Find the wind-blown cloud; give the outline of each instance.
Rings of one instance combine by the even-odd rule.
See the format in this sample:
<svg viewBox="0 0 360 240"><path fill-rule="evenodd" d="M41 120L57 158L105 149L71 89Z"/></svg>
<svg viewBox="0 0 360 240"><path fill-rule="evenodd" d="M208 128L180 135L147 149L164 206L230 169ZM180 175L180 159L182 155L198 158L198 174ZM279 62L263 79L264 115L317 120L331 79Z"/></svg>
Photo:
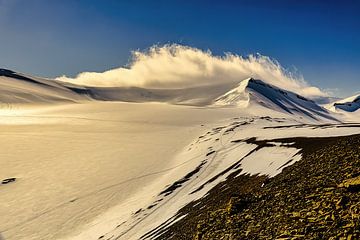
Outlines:
<svg viewBox="0 0 360 240"><path fill-rule="evenodd" d="M128 67L121 67L100 73L94 72L84 72L79 74L74 78L63 76L56 79L62 81L89 86L96 86L109 87L120 86L131 87L129 86L156 88L182 88L213 84L217 84L233 82L239 82L244 79L251 77L263 80L274 85L300 94L309 97L325 96L326 94L316 87L309 86L304 80L302 76L296 76L282 67L277 61L265 56L259 55L250 55L246 57L228 53L223 56L215 56L209 51L203 51L195 48L175 44L160 46L154 46L145 52L137 51L132 52L132 59Z"/></svg>

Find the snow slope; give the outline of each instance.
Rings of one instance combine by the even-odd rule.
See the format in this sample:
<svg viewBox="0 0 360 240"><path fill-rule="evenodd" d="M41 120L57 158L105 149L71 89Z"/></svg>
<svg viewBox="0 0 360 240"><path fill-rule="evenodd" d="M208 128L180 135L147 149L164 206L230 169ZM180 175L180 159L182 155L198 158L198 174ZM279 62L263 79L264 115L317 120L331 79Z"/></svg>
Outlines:
<svg viewBox="0 0 360 240"><path fill-rule="evenodd" d="M237 112L237 116L244 116L220 121L214 125L206 125L207 129L173 159L177 164L177 168L158 179L156 183L148 185L148 189L152 189L156 194L146 196L142 193L135 195L127 202L120 204L102 215L94 221L79 234L66 239L95 239L101 237L108 239L151 239L157 237L169 226L183 216L177 214L177 211L188 203L202 197L213 187L220 182L225 180L230 174L264 174L271 177L281 172L284 167L288 166L301 159L300 149L292 146L292 142L283 138L304 137L318 137L360 134L360 124L325 124L321 125L315 124L305 124L282 118L260 117L245 117L241 112Z"/></svg>
<svg viewBox="0 0 360 240"><path fill-rule="evenodd" d="M86 95L96 100L107 101L139 102L165 102L173 104L200 106L204 106L212 104L213 100L235 86L233 83L220 84L178 89L149 89L137 87L87 87L72 85L68 83L60 83L62 84L70 89L83 95Z"/></svg>
<svg viewBox="0 0 360 240"><path fill-rule="evenodd" d="M33 104L44 103L73 102L77 102L86 100L87 98L78 94L58 83L50 80L27 76L23 74L16 73L12 71L4 69L0 69L0 102L3 106L7 104L35 103Z"/></svg>

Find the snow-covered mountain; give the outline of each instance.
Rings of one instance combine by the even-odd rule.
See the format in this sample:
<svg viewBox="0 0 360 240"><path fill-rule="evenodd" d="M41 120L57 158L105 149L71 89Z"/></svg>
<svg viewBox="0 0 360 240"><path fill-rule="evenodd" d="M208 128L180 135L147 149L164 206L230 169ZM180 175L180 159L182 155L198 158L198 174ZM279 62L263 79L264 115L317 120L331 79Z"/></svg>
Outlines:
<svg viewBox="0 0 360 240"><path fill-rule="evenodd" d="M178 89L151 89L136 87L88 87L47 79L42 79L21 74L8 70L0 69L0 92L1 90L0 102L4 104L32 103L76 102L93 100L108 101L137 102L164 102L174 104L197 106L230 106L245 109L257 114L268 113L278 113L289 114L293 117L298 117L313 120L337 121L337 118L326 109L316 103L297 94L274 86L266 83L265 81L252 79L239 80L239 84L230 83Z"/></svg>
<svg viewBox="0 0 360 240"><path fill-rule="evenodd" d="M268 84L261 80L256 80L252 78L248 79L244 80L235 88L229 91L215 100L215 105L224 105L237 106L245 108L255 108L259 106L275 111L287 113L293 115L298 115L318 120L318 119L337 120L329 111L315 103L315 102L297 94Z"/></svg>
<svg viewBox="0 0 360 240"><path fill-rule="evenodd" d="M338 111L353 112L357 111L360 107L360 94L356 94L356 95L331 103L333 104L328 105L329 109L333 110L334 111Z"/></svg>

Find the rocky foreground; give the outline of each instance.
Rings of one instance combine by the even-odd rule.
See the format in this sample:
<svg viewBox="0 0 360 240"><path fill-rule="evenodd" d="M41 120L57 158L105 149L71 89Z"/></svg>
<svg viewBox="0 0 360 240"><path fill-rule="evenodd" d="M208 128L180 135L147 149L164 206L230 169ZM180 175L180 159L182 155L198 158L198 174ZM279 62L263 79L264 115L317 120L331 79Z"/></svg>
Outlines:
<svg viewBox="0 0 360 240"><path fill-rule="evenodd" d="M240 171L229 176L226 181L220 184L210 191L205 197L186 206L177 214L180 216L187 215L168 228L156 230L160 239L300 239L360 239L360 135L326 138L304 138L282 139L281 141L295 142L296 147L302 148L303 159L284 169L282 173L270 179L264 176L237 175Z"/></svg>

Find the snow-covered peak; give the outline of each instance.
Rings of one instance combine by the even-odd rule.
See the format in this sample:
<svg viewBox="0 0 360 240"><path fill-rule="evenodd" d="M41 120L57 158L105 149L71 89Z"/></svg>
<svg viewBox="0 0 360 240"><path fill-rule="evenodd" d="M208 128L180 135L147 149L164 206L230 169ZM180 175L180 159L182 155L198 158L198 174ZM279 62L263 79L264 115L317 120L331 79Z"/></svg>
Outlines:
<svg viewBox="0 0 360 240"><path fill-rule="evenodd" d="M268 84L261 80L257 80L252 78L248 78L240 82L238 86L216 99L214 103L216 105L225 105L250 108L261 107L276 111L290 114L296 116L304 117L317 120L336 120L326 109L320 106L313 101L297 94L277 87L270 84Z"/></svg>
<svg viewBox="0 0 360 240"><path fill-rule="evenodd" d="M217 105L225 105L234 106L247 107L249 103L249 97L246 91L246 89L251 81L255 81L251 78L249 78L242 81L234 88L224 94L216 99L215 100L214 104Z"/></svg>

